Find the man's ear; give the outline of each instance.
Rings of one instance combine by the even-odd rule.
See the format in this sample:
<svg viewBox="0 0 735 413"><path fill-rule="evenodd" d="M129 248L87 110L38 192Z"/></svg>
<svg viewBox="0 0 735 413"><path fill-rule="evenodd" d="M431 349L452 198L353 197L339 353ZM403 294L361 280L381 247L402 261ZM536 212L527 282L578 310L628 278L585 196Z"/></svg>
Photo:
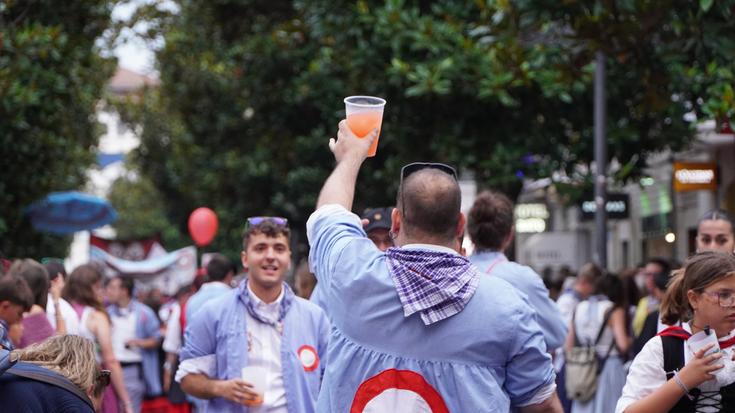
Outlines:
<svg viewBox="0 0 735 413"><path fill-rule="evenodd" d="M393 237L397 236L399 234L401 227L402 222L401 221L401 217L398 208L393 208L391 214L391 232Z"/></svg>
<svg viewBox="0 0 735 413"><path fill-rule="evenodd" d="M460 212L458 221L457 226L455 230L455 239L460 237L463 236L465 228L466 220L465 216L464 214Z"/></svg>
<svg viewBox="0 0 735 413"><path fill-rule="evenodd" d="M242 251L241 254L241 263L243 267L243 269L247 272L249 268L248 266L247 257L247 253L246 251Z"/></svg>

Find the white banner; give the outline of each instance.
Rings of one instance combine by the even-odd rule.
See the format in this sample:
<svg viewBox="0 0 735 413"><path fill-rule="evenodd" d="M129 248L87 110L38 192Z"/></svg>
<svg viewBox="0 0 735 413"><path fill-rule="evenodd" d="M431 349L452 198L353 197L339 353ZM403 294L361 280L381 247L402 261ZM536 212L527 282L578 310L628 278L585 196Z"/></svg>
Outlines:
<svg viewBox="0 0 735 413"><path fill-rule="evenodd" d="M187 247L140 261L134 261L118 258L95 246L90 246L90 261L96 262L102 265L106 276L122 275L136 278L137 284L145 290L157 288L166 295L173 295L181 287L191 283L196 275L196 267L197 263L196 256L197 252L194 246Z"/></svg>

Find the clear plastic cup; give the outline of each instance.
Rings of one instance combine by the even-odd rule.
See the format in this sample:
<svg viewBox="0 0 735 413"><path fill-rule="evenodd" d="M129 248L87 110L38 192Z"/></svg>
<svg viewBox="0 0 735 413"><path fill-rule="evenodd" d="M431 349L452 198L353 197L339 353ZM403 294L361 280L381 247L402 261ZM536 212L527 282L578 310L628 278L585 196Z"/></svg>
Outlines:
<svg viewBox="0 0 735 413"><path fill-rule="evenodd" d="M247 405L255 406L263 404L265 392L268 386L267 370L265 368L258 366L248 366L243 368L242 369L242 379L247 382L253 385L253 391L259 395L255 400L246 402Z"/></svg>
<svg viewBox="0 0 735 413"><path fill-rule="evenodd" d="M386 102L383 98L368 96L351 96L344 99L346 113L347 123L354 134L360 138L364 138L374 129L378 128L378 135L371 145L368 153L368 157L372 157L376 155L382 121L383 113Z"/></svg>
<svg viewBox="0 0 735 413"><path fill-rule="evenodd" d="M706 331L700 331L699 333L692 335L687 341L688 346L689 344L691 350L694 354L704 347L710 344L713 344L713 347L708 350L704 355L706 356L720 351L720 347L715 333L712 330L709 335L704 332Z"/></svg>

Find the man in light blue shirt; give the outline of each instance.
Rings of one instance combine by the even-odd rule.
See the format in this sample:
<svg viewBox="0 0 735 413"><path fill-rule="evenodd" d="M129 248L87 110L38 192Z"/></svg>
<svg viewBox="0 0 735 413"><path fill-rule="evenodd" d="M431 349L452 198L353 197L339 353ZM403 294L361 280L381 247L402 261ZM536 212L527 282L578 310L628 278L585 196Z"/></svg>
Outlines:
<svg viewBox="0 0 735 413"><path fill-rule="evenodd" d="M541 331L527 303L510 284L496 277L483 277L469 261L457 252L457 239L464 229L464 217L460 212L460 193L454 169L444 164L417 163L407 165L402 169L397 206L392 212L391 232L398 247L380 251L367 237L359 217L350 212L357 175L377 131L362 139L356 137L342 120L336 141L329 142L337 164L321 191L317 205L307 224L312 270L323 285L327 310L332 320L328 363L317 406L319 413L390 411L406 413L431 412L465 412L506 413L512 406L523 412L562 412L555 392L554 373Z"/></svg>
<svg viewBox="0 0 735 413"><path fill-rule="evenodd" d="M323 311L316 305L295 295L284 279L291 263L290 232L285 217L250 217L247 222L243 237L242 263L249 276L235 289L205 303L187 323L183 348L180 354L181 361L176 377L184 392L206 400L202 411L224 413L314 413L322 376L326 364L329 323Z"/></svg>
<svg viewBox="0 0 735 413"><path fill-rule="evenodd" d="M214 254L207 264L207 281L186 303L186 320L190 320L195 313L208 301L227 293L232 289L231 284L235 274L236 270L234 263L228 258L221 254Z"/></svg>
<svg viewBox="0 0 735 413"><path fill-rule="evenodd" d="M543 283L542 278L529 267L508 260L504 252L513 240L513 218L514 210L512 202L504 195L498 192L485 191L478 195L468 214L468 233L475 247L473 254L469 257L470 261L477 266L483 276L498 277L508 282L527 297L529 303L535 312L536 319L542 330L547 349L550 353L562 346L567 334L567 326L556 304L550 299L548 290Z"/></svg>

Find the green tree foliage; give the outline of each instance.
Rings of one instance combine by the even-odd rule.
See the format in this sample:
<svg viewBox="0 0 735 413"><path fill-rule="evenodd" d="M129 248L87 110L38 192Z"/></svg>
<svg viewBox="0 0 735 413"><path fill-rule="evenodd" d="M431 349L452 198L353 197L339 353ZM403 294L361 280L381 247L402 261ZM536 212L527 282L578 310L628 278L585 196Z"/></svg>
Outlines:
<svg viewBox="0 0 735 413"><path fill-rule="evenodd" d="M188 245L185 240L180 239L180 234L170 223L162 207L165 202L157 189L147 177L134 176L118 178L113 184L108 195L109 201L118 213L118 218L113 225L116 231L117 238L127 240L145 238L153 236L160 236L162 243L172 249L181 246Z"/></svg>
<svg viewBox="0 0 735 413"><path fill-rule="evenodd" d="M0 170L0 250L9 257L24 257L65 256L70 238L35 233L23 215L23 208L53 191L77 189L84 183L86 169L93 163L100 130L94 116L96 103L100 99L104 84L115 66L110 60L101 58L94 41L109 26L112 1L100 0L79 2L33 1L9 1L0 1L0 156L3 166Z"/></svg>
<svg viewBox="0 0 735 413"><path fill-rule="evenodd" d="M648 152L681 148L692 137L692 127L682 119L686 111L714 117L733 109L718 107L726 98L733 47L728 47L733 30L732 1L700 6L692 2L514 1L305 0L286 2L254 0L222 0L214 2L180 1L174 14L146 7L137 17L149 22L147 36L161 36L166 41L158 56L162 87L148 94L141 109L128 109L130 121L141 125L144 135L138 158L142 170L162 192L172 221L183 223L193 208L206 204L218 212L224 232L212 248L223 250L234 249L244 217L272 213L286 216L301 229L333 161L325 145L343 115L343 96L368 93L388 100L377 157L368 159L360 177L356 207L393 204L400 165L413 160L445 161L472 172L481 186L492 186L517 195L524 177L554 176L560 186L581 186L588 181L592 151L592 78L594 53L601 49L608 54L609 155L621 166L613 172L620 181L640 176Z"/></svg>

